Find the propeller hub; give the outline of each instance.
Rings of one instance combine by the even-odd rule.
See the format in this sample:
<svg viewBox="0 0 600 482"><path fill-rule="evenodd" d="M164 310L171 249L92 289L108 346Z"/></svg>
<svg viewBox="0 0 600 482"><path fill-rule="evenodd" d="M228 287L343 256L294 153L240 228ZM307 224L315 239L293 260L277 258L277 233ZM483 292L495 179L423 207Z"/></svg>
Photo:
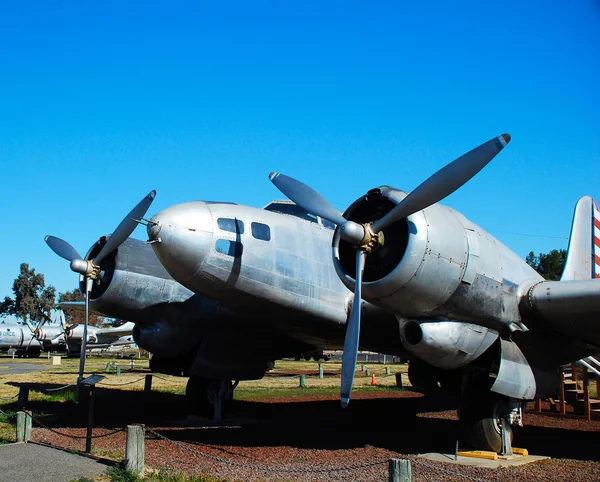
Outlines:
<svg viewBox="0 0 600 482"><path fill-rule="evenodd" d="M84 276L88 277L92 279L97 279L100 273L100 267L95 264L89 260L77 259L73 259L70 264L71 270Z"/></svg>

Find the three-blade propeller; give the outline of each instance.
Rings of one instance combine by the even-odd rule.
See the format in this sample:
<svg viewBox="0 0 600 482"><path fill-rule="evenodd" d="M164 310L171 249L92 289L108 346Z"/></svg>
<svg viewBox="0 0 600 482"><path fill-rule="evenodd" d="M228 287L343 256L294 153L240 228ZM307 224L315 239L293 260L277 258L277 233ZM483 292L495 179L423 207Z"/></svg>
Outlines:
<svg viewBox="0 0 600 482"><path fill-rule="evenodd" d="M140 219L142 219L156 196L156 192L154 189L138 203L125 217L109 237L101 250L93 260L86 260L82 258L76 249L71 246L68 242L54 236L46 236L45 240L48 245L56 254L70 262L71 270L84 276L85 296L85 319L79 378L80 382L83 377L83 371L85 360L85 355L87 336L87 330L89 318L89 298L92 286L93 280L98 278L100 271L100 264L109 254L117 248L132 234Z"/></svg>
<svg viewBox="0 0 600 482"><path fill-rule="evenodd" d="M359 345L361 302L361 287L366 257L377 244L382 242L380 234L384 229L392 224L442 200L463 185L474 176L484 167L507 145L511 138L509 134L503 134L484 143L448 164L431 176L409 194L387 214L373 223L362 225L344 218L325 198L308 186L294 179L279 173L270 173L269 178L284 195L309 212L338 225L338 231L341 238L354 246L357 251L354 298L350 315L347 323L342 362L341 401L343 408L348 404L352 387Z"/></svg>

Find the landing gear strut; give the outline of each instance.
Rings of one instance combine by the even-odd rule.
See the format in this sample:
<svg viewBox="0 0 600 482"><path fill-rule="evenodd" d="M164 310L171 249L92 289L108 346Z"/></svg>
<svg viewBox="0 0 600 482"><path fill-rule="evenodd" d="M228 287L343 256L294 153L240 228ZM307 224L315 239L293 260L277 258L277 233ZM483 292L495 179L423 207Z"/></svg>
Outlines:
<svg viewBox="0 0 600 482"><path fill-rule="evenodd" d="M221 379L212 379L195 376L191 376L188 381L186 388L186 396L190 403L191 412L218 421L222 420L225 412L233 397L233 392L239 382L232 383L231 380Z"/></svg>

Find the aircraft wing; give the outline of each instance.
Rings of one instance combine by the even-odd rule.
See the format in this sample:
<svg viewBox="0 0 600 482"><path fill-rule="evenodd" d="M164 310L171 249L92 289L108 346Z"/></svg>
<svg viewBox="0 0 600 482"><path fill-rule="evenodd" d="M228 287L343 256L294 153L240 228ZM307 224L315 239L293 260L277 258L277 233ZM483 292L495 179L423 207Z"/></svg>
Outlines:
<svg viewBox="0 0 600 482"><path fill-rule="evenodd" d="M75 311L78 311L85 312L85 302L83 301L76 301L74 302L62 302L58 303L58 306L64 309L71 309Z"/></svg>
<svg viewBox="0 0 600 482"><path fill-rule="evenodd" d="M131 322L127 322L120 326L113 328L100 329L95 332L96 336L109 335L115 335L124 336L131 335L135 326L135 324Z"/></svg>

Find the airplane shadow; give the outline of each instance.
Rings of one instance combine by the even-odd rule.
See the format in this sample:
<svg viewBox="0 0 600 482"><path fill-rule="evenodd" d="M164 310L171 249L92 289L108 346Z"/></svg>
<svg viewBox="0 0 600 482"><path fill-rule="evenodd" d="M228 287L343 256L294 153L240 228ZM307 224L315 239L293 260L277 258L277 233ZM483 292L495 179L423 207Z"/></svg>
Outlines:
<svg viewBox="0 0 600 482"><path fill-rule="evenodd" d="M406 398L352 400L347 409L341 409L338 401L295 401L275 403L260 401L234 401L222 426L207 431L201 426L186 426L185 422L190 408L184 395L154 391L150 393L97 387L94 392L95 399L94 422L95 427L120 428L133 423L143 423L150 427L160 427L157 431L172 439L205 444L247 447L264 446L286 446L328 450L360 448L369 445L400 453L418 453L437 452L453 454L459 430L454 401L440 396L426 396ZM600 452L596 448L600 443L600 432L542 427L527 425L515 430L515 446L527 448L532 454L560 458L600 461ZM48 401L32 400L27 407L34 413L44 413L42 423L51 428L86 427L88 413L85 405L69 401ZM51 384L27 384L31 389L47 393L60 386ZM214 427L215 423L207 421L205 425ZM16 402L7 408L16 409Z"/></svg>

